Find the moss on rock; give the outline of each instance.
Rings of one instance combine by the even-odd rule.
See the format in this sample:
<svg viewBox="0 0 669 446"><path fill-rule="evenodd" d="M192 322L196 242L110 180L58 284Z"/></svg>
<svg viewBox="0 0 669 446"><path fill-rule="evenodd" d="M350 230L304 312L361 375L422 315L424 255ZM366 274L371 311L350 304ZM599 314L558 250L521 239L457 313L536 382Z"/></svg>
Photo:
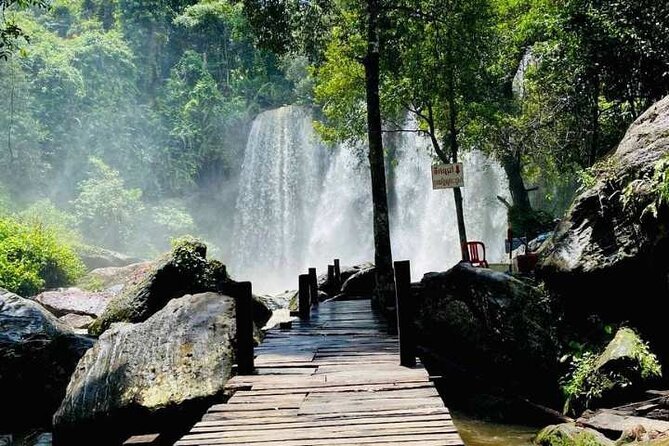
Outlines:
<svg viewBox="0 0 669 446"><path fill-rule="evenodd" d="M206 259L207 248L205 244L193 239L184 239L175 243L171 252L164 256L149 269L141 280L124 290L110 302L105 311L88 329L91 334L100 335L114 322L142 322L164 307L171 299L185 295L217 290L220 282L228 280L224 265L217 261Z"/></svg>
<svg viewBox="0 0 669 446"><path fill-rule="evenodd" d="M573 423L564 423L566 424L552 425L547 427L540 431L534 441L535 444L541 446L614 446L614 442L606 437L598 431L592 429L580 427Z"/></svg>
<svg viewBox="0 0 669 446"><path fill-rule="evenodd" d="M661 376L661 368L656 357L649 349L646 343L631 328L621 328L600 355L586 354L575 363L574 370L563 388L566 396L565 413L578 413L582 410L595 407L606 401L615 402L623 395L628 395L632 392L639 390L645 382Z"/></svg>

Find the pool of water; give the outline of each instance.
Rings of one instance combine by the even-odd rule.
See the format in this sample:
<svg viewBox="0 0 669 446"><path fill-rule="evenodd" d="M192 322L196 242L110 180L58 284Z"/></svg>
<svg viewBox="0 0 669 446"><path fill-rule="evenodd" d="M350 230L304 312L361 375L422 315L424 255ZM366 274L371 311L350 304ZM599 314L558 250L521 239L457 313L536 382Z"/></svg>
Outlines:
<svg viewBox="0 0 669 446"><path fill-rule="evenodd" d="M532 440L538 431L536 427L502 424L485 421L473 418L461 413L452 413L453 420L466 446L532 446Z"/></svg>

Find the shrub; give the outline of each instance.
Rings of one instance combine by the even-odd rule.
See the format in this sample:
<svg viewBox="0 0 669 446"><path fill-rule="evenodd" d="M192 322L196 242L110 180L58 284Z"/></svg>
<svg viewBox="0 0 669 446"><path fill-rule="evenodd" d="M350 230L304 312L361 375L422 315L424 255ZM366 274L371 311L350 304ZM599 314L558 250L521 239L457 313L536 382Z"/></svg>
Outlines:
<svg viewBox="0 0 669 446"><path fill-rule="evenodd" d="M24 296L34 295L42 289L67 285L72 283L84 272L84 266L71 247L60 241L53 231L37 224L27 224L8 217L0 217L0 287Z"/></svg>
<svg viewBox="0 0 669 446"><path fill-rule="evenodd" d="M80 194L73 203L75 211L82 232L88 240L92 240L107 248L116 249L124 249L128 240L134 229L136 222L136 216L144 210L141 200L141 189L127 189L119 172L113 169L97 158L90 158L90 164L92 169L90 177L79 184Z"/></svg>

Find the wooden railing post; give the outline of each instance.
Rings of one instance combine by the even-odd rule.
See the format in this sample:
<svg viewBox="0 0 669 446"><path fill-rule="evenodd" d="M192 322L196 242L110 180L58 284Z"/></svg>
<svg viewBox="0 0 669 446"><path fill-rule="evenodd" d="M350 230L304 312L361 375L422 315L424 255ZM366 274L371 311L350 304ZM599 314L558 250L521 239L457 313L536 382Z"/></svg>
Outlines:
<svg viewBox="0 0 669 446"><path fill-rule="evenodd" d="M415 335L413 327L413 303L411 299L411 282L410 261L398 261L394 263L395 269L396 304L398 333L400 352L400 365L407 367L414 367L416 364L416 344Z"/></svg>
<svg viewBox="0 0 669 446"><path fill-rule="evenodd" d="M310 290L311 302L311 306L315 306L319 305L318 286L317 272L316 268L309 268L308 270Z"/></svg>
<svg viewBox="0 0 669 446"><path fill-rule="evenodd" d="M245 375L252 374L254 369L254 358L253 317L252 304L253 300L252 295L252 286L251 282L241 282L236 285L235 296L236 311L237 357L238 375Z"/></svg>
<svg viewBox="0 0 669 446"><path fill-rule="evenodd" d="M328 274L327 272L329 286L334 290L336 290L337 295L338 294L340 289L339 285L336 284L335 277L335 272L334 265L328 265Z"/></svg>
<svg viewBox="0 0 669 446"><path fill-rule="evenodd" d="M340 260L338 259L334 259L334 274L337 285L340 288L342 284L341 281L341 275Z"/></svg>
<svg viewBox="0 0 669 446"><path fill-rule="evenodd" d="M299 317L304 320L310 320L310 315L311 303L310 292L309 275L304 274L299 276L299 287L298 291L299 309Z"/></svg>

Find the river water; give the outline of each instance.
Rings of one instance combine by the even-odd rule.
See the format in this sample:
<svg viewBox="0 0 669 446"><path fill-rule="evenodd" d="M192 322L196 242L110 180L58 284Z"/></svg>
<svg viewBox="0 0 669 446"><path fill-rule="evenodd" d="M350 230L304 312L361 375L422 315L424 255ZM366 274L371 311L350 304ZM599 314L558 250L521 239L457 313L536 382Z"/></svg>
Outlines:
<svg viewBox="0 0 669 446"><path fill-rule="evenodd" d="M502 424L473 418L465 414L458 412L452 413L454 422L466 446L532 446L532 440L537 432L537 428L528 426Z"/></svg>

